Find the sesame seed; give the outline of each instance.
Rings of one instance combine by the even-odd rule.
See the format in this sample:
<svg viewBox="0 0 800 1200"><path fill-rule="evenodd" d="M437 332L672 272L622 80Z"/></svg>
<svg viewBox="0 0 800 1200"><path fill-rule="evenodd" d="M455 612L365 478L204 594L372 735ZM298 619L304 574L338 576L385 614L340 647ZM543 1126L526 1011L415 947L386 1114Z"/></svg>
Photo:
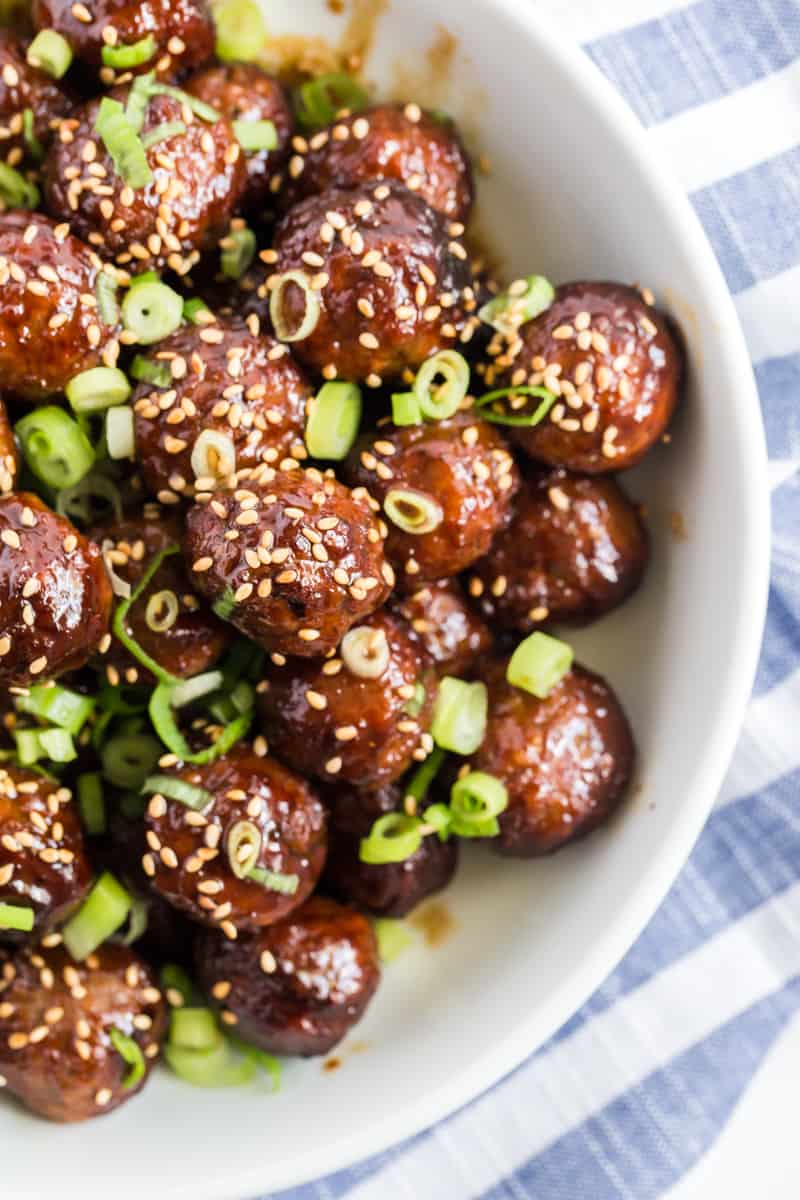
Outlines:
<svg viewBox="0 0 800 1200"><path fill-rule="evenodd" d="M357 728L353 725L338 726L335 731L335 737L337 740L345 742L353 740L357 737L358 733Z"/></svg>
<svg viewBox="0 0 800 1200"><path fill-rule="evenodd" d="M324 769L329 774L336 774L340 772L342 767L342 759L338 755L326 761Z"/></svg>
<svg viewBox="0 0 800 1200"><path fill-rule="evenodd" d="M259 963L262 971L267 974L272 974L277 970L278 964L273 954L269 950L265 950L260 954Z"/></svg>

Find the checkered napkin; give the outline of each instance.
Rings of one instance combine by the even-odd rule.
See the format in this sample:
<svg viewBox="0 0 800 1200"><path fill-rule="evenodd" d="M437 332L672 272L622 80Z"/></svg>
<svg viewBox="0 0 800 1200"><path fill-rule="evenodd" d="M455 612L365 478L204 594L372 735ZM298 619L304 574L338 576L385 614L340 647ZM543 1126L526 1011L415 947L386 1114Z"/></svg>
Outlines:
<svg viewBox="0 0 800 1200"><path fill-rule="evenodd" d="M674 1185L714 1142L778 1034L800 1006L800 315L800 4L795 0L528 0L569 31L635 110L656 148L688 190L734 296L756 370L769 446L774 537L768 623L758 677L738 751L718 802L691 858L659 911L618 969L557 1035L505 1080L444 1123L379 1157L318 1182L281 1193L280 1200L653 1200Z"/></svg>

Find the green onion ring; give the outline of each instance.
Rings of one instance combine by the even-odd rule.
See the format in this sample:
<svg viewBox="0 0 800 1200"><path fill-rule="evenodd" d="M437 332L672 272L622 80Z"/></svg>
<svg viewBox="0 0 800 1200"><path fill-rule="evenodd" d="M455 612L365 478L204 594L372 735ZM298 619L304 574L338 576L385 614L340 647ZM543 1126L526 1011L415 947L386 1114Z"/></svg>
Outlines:
<svg viewBox="0 0 800 1200"><path fill-rule="evenodd" d="M339 112L345 109L354 112L362 110L369 102L369 98L365 90L350 76L344 73L329 73L307 82L300 86L296 96L296 112L299 123L306 129L313 129L331 124Z"/></svg>
<svg viewBox="0 0 800 1200"><path fill-rule="evenodd" d="M103 65L119 70L125 70L140 66L149 61L156 54L158 46L153 34L149 34L134 43L115 45L102 45L101 56Z"/></svg>
<svg viewBox="0 0 800 1200"><path fill-rule="evenodd" d="M549 308L555 297L555 292L551 283L544 276L532 275L516 281L503 293L493 298L479 309L478 315L481 321L492 326L499 332L510 337L515 335L521 325L536 317Z"/></svg>
<svg viewBox="0 0 800 1200"><path fill-rule="evenodd" d="M17 710L64 729L73 735L78 735L95 708L95 700L57 684L50 683L30 686L23 694L16 697L15 704Z"/></svg>
<svg viewBox="0 0 800 1200"><path fill-rule="evenodd" d="M262 8L255 0L216 0L212 5L212 15L216 30L216 55L223 62L243 62L256 61L267 37Z"/></svg>
<svg viewBox="0 0 800 1200"><path fill-rule="evenodd" d="M33 907L0 902L0 929L24 932L32 932L34 925L35 915Z"/></svg>
<svg viewBox="0 0 800 1200"><path fill-rule="evenodd" d="M74 412L80 414L99 412L111 407L124 404L131 394L131 386L125 374L118 368L100 366L83 371L69 380L65 387L65 394Z"/></svg>
<svg viewBox="0 0 800 1200"><path fill-rule="evenodd" d="M247 271L251 265L255 256L257 246L255 233L251 229L245 226L240 228L232 229L220 243L220 266L223 277L239 280Z"/></svg>
<svg viewBox="0 0 800 1200"><path fill-rule="evenodd" d="M163 589L148 598L145 614L145 620L149 629L156 633L165 633L174 625L178 617L180 607L178 597L171 589Z"/></svg>
<svg viewBox="0 0 800 1200"><path fill-rule="evenodd" d="M149 713L153 726L164 745L182 761L194 764L205 764L213 761L225 753L246 734L253 716L252 711L242 715L224 727L218 739L202 751L192 752L177 724L171 702L172 686L162 682L153 692L149 706Z"/></svg>
<svg viewBox="0 0 800 1200"><path fill-rule="evenodd" d="M485 735L488 710L488 695L486 685L481 682L468 682L451 677L445 677L440 681L430 731L436 744L447 750L464 755L470 755L478 749Z"/></svg>
<svg viewBox="0 0 800 1200"><path fill-rule="evenodd" d="M310 402L305 434L306 446L311 457L333 461L342 461L348 454L358 434L362 411L362 396L360 388L353 383L337 381L325 383Z"/></svg>
<svg viewBox="0 0 800 1200"><path fill-rule="evenodd" d="M113 633L132 655L162 683L173 688L180 680L160 666L136 641L128 632L125 626L125 621L130 610L147 588L166 558L179 553L181 548L173 543L153 556L137 585L130 596L120 602L114 614L112 625Z"/></svg>
<svg viewBox="0 0 800 1200"><path fill-rule="evenodd" d="M104 323L110 326L115 326L119 319L120 312L117 297L118 283L107 271L101 270L96 277L95 292L99 313Z"/></svg>
<svg viewBox="0 0 800 1200"><path fill-rule="evenodd" d="M160 794L168 799L174 800L196 811L201 811L213 802L213 795L205 789L174 776L159 774L148 776L141 788L142 795Z"/></svg>
<svg viewBox="0 0 800 1200"><path fill-rule="evenodd" d="M111 873L106 871L97 880L82 905L62 929L63 944L75 961L82 961L93 952L125 922L131 906L131 897Z"/></svg>
<svg viewBox="0 0 800 1200"><path fill-rule="evenodd" d="M109 1032L109 1038L114 1048L130 1068L122 1083L123 1090L128 1090L133 1087L144 1078L146 1070L145 1059L141 1048L133 1037L128 1036L116 1027L112 1027Z"/></svg>
<svg viewBox="0 0 800 1200"><path fill-rule="evenodd" d="M27 50L26 57L29 64L35 68L43 70L53 78L61 79L71 65L73 54L70 45L64 37L52 29L43 29L34 37Z"/></svg>
<svg viewBox="0 0 800 1200"><path fill-rule="evenodd" d="M276 150L278 144L277 131L274 122L270 120L247 119L233 120L234 133L244 153L253 153Z"/></svg>
<svg viewBox="0 0 800 1200"><path fill-rule="evenodd" d="M396 393L392 397L392 415L393 423L399 427L418 425L423 422L422 412L417 398L414 392Z"/></svg>
<svg viewBox="0 0 800 1200"><path fill-rule="evenodd" d="M259 828L250 820L239 820L231 828L226 839L226 851L229 864L234 875L240 879L245 878L256 865L262 848L262 834Z"/></svg>
<svg viewBox="0 0 800 1200"><path fill-rule="evenodd" d="M24 458L31 471L42 483L56 491L73 486L83 479L94 464L95 453L88 439L77 423L62 409L55 406L44 406L36 409L16 422L15 431L20 441Z"/></svg>
<svg viewBox="0 0 800 1200"><path fill-rule="evenodd" d="M319 296L311 286L310 279L302 270L291 270L279 276L270 293L270 317L276 337L283 342L303 341L313 333L319 321L321 310ZM283 297L285 289L292 284L301 290L303 294L305 307L302 319L294 330L288 325L283 312Z"/></svg>
<svg viewBox="0 0 800 1200"><path fill-rule="evenodd" d="M494 837L500 832L497 818L508 806L508 792L502 781L485 772L473 771L461 777L452 785L450 802L451 820L451 831L461 837Z"/></svg>
<svg viewBox="0 0 800 1200"><path fill-rule="evenodd" d="M379 865L404 861L414 855L422 844L421 822L418 818L397 812L390 812L376 819L367 838L361 839L359 853L360 860L371 865Z"/></svg>
<svg viewBox="0 0 800 1200"><path fill-rule="evenodd" d="M418 536L433 532L441 525L444 519L444 512L440 504L432 497L422 492L407 488L392 488L387 493L383 502L384 512L393 524L408 534Z"/></svg>
<svg viewBox="0 0 800 1200"><path fill-rule="evenodd" d="M543 420L556 400L555 394L542 387L530 387L520 386L498 389L486 394L475 400L475 408L479 410L482 419L494 424L518 427L532 427L537 425ZM525 415L516 415L489 408L503 398L516 396L531 396L540 398L541 402L533 412Z"/></svg>
<svg viewBox="0 0 800 1200"><path fill-rule="evenodd" d="M247 871L246 878L257 883L266 889L284 895L294 895L298 889L300 881L299 875L276 872L254 866Z"/></svg>
<svg viewBox="0 0 800 1200"><path fill-rule="evenodd" d="M125 329L133 333L140 344L149 345L164 339L180 327L183 315L183 299L178 293L160 281L148 279L144 282L138 282L129 289L122 303L122 318Z"/></svg>
<svg viewBox="0 0 800 1200"><path fill-rule="evenodd" d="M126 117L125 110L120 102L104 96L100 104L95 122L95 128L113 162L116 172L126 184L135 189L143 189L152 179L152 173L148 164L143 145L138 134Z"/></svg>
<svg viewBox="0 0 800 1200"><path fill-rule="evenodd" d="M545 699L552 689L570 671L575 654L569 644L538 631L530 635L517 646L507 666L506 677L509 683L526 691L540 699Z"/></svg>
<svg viewBox="0 0 800 1200"><path fill-rule="evenodd" d="M388 965L394 961L413 945L414 939L406 923L398 919L380 918L374 918L373 927L376 937L379 957L382 962Z"/></svg>
<svg viewBox="0 0 800 1200"><path fill-rule="evenodd" d="M120 734L106 740L101 749L100 756L104 777L115 786L124 789L139 790L161 755L161 746L155 738L143 733L141 734Z"/></svg>
<svg viewBox="0 0 800 1200"><path fill-rule="evenodd" d="M470 369L465 357L453 350L444 350L435 354L424 362L418 371L413 384L413 390L422 413L425 417L436 420L449 418L457 412L469 388ZM435 385L436 376L444 376L444 382Z"/></svg>
<svg viewBox="0 0 800 1200"><path fill-rule="evenodd" d="M172 374L169 366L163 362L156 362L141 355L136 355L133 360L130 369L131 376L138 381L144 382L162 388L168 388L172 382Z"/></svg>

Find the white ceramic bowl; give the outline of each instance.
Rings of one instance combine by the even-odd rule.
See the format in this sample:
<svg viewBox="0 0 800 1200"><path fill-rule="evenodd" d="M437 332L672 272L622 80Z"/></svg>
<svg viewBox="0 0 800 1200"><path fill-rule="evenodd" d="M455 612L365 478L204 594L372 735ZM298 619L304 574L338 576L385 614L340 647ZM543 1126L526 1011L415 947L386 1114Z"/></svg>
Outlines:
<svg viewBox="0 0 800 1200"><path fill-rule="evenodd" d="M244 1200L342 1167L421 1130L465 1102L509 1071L567 1019L612 968L652 914L685 860L711 805L728 762L752 681L762 629L768 573L768 515L764 441L751 371L734 312L717 266L688 203L658 167L635 120L583 55L538 22L533 4L510 0L396 0L377 24L368 73L387 90L408 80L464 121L468 133L492 159L493 174L481 183L480 221L512 273L541 272L558 281L584 277L640 281L649 285L684 325L691 365L691 387L670 448L657 452L629 482L650 509L656 552L646 585L631 604L575 639L581 658L612 680L633 719L641 757L638 786L623 812L603 832L545 862L507 862L487 853L470 853L445 900L458 926L440 949L418 946L390 968L364 1023L353 1034L363 1052L343 1052L341 1070L324 1074L319 1061L289 1063L279 1097L245 1091L199 1092L160 1072L140 1098L113 1115L76 1127L55 1127L4 1106L0 1112L4 1195L23 1200L54 1194L116 1200ZM272 30L339 34L344 19L331 16L323 0L269 2L265 9ZM689 536L682 542L670 536L669 513L680 510ZM442 25L458 39L448 71ZM438 50L428 63L424 52L438 39Z"/></svg>

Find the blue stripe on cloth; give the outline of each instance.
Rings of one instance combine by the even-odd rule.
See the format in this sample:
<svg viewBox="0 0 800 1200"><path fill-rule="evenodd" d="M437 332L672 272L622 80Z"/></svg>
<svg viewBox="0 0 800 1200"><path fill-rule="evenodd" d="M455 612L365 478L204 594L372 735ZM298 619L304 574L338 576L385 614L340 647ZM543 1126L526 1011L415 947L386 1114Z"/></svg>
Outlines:
<svg viewBox="0 0 800 1200"><path fill-rule="evenodd" d="M766 631L754 689L756 695L764 694L800 666L800 541L797 536L800 529L800 475L796 474L772 493L772 555L771 580Z"/></svg>
<svg viewBox="0 0 800 1200"><path fill-rule="evenodd" d="M800 353L765 360L756 366L755 371L767 437L769 455L771 459L792 459L800 461ZM798 316L798 346L800 349L800 298L797 306Z"/></svg>
<svg viewBox="0 0 800 1200"><path fill-rule="evenodd" d="M800 222L798 218L798 197L800 193L800 145L782 154L692 194L693 203L721 265L731 292L737 293L764 279L770 278L800 262Z"/></svg>
<svg viewBox="0 0 800 1200"><path fill-rule="evenodd" d="M625 98L645 125L650 126L681 112L737 90L789 64L800 52L800 16L795 0L750 0L738 5L728 0L701 0L687 8L594 41L583 48Z"/></svg>
<svg viewBox="0 0 800 1200"><path fill-rule="evenodd" d="M800 818L796 810L796 798L800 789L800 770L786 775L759 794L746 796L714 811L688 862L665 901L620 965L579 1011L538 1052L545 1053L549 1045L569 1038L576 1030L675 961L694 950L727 927L796 882L800 855Z"/></svg>
<svg viewBox="0 0 800 1200"><path fill-rule="evenodd" d="M508 1178L485 1192L480 1200L518 1200L522 1197L568 1200L655 1200L697 1162L716 1138L771 1046L800 1006L800 979L794 979L775 993L750 1008L612 1102L581 1125L561 1137Z"/></svg>

